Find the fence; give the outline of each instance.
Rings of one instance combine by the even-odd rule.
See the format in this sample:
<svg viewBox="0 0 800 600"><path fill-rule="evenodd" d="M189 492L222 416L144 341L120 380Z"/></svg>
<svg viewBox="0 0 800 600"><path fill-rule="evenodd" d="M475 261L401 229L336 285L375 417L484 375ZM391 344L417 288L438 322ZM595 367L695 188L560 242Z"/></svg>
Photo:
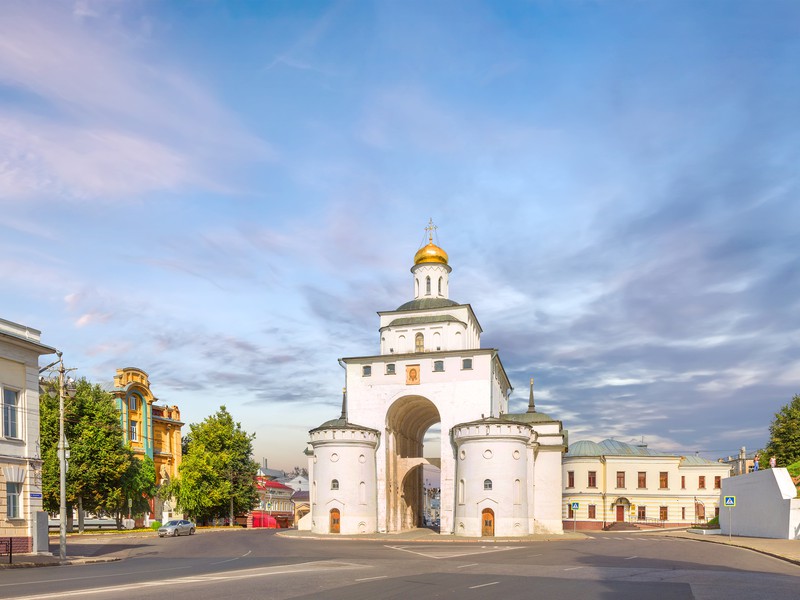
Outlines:
<svg viewBox="0 0 800 600"><path fill-rule="evenodd" d="M13 538L0 538L0 556L8 555L8 564L12 564L13 548Z"/></svg>

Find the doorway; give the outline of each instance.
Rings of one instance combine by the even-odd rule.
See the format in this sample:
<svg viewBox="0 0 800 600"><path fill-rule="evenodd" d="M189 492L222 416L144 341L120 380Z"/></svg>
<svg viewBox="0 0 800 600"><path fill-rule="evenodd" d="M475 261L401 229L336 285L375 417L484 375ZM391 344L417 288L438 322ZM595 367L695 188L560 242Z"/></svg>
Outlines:
<svg viewBox="0 0 800 600"><path fill-rule="evenodd" d="M616 508L616 521L619 522L624 522L625 507L622 505L617 505Z"/></svg>
<svg viewBox="0 0 800 600"><path fill-rule="evenodd" d="M330 512L330 533L340 533L340 510L333 508Z"/></svg>
<svg viewBox="0 0 800 600"><path fill-rule="evenodd" d="M494 514L492 510L487 508L482 510L482 537L494 537Z"/></svg>

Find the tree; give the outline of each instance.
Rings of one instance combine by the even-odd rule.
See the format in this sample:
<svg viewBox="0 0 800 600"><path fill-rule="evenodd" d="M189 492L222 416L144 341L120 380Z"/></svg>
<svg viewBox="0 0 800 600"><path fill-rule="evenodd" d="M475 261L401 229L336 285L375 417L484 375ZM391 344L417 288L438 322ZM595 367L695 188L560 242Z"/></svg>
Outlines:
<svg viewBox="0 0 800 600"><path fill-rule="evenodd" d="M787 466L800 460L800 395L795 395L790 403L786 405L777 413L770 427L770 440L765 451L767 456L762 456L762 465L767 462L770 456L775 456L779 466Z"/></svg>
<svg viewBox="0 0 800 600"><path fill-rule="evenodd" d="M299 476L308 477L308 471L306 467L294 466L293 471L289 474L291 477L295 477Z"/></svg>
<svg viewBox="0 0 800 600"><path fill-rule="evenodd" d="M240 423L235 423L224 405L217 412L199 424L191 424L186 451L179 469L179 477L168 485L161 493L174 496L180 508L199 522L228 514L232 525L235 515L248 512L259 502L255 481L258 464L252 460L252 442L256 435L244 433Z"/></svg>
<svg viewBox="0 0 800 600"><path fill-rule="evenodd" d="M66 437L69 445L70 455L66 479L66 494L68 506L78 505L79 509L93 511L113 511L122 504L124 497L122 482L131 467L133 454L130 448L124 444L124 436L120 425L119 414L112 396L96 385L92 385L85 378L77 381L76 397L66 400L64 415ZM56 394L43 393L40 399L40 434L43 463L43 504L46 510L53 512L59 509L59 463L57 450L59 433L59 402Z"/></svg>

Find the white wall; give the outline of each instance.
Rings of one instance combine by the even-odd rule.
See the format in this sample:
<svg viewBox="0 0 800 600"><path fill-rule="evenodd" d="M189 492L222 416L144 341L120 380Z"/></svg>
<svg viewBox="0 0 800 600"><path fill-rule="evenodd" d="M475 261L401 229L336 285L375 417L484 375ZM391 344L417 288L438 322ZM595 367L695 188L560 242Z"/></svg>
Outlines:
<svg viewBox="0 0 800 600"><path fill-rule="evenodd" d="M800 501L797 497L797 491L786 468L774 468L729 478L723 480L720 498L720 526L723 534L782 539L800 539ZM724 496L736 496L736 504L735 508L725 508L723 501Z"/></svg>

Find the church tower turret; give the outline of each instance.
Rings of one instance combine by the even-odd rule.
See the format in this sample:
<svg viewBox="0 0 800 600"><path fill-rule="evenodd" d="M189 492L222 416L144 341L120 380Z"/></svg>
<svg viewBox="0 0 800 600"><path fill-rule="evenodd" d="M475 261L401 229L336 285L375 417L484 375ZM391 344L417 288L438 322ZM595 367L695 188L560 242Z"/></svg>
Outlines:
<svg viewBox="0 0 800 600"><path fill-rule="evenodd" d="M431 220L425 229L428 233L428 244L420 248L414 256L414 265L411 270L414 276L415 300L424 299L449 299L449 274L452 270L448 263L448 255L443 249L433 243L433 233L437 228Z"/></svg>

